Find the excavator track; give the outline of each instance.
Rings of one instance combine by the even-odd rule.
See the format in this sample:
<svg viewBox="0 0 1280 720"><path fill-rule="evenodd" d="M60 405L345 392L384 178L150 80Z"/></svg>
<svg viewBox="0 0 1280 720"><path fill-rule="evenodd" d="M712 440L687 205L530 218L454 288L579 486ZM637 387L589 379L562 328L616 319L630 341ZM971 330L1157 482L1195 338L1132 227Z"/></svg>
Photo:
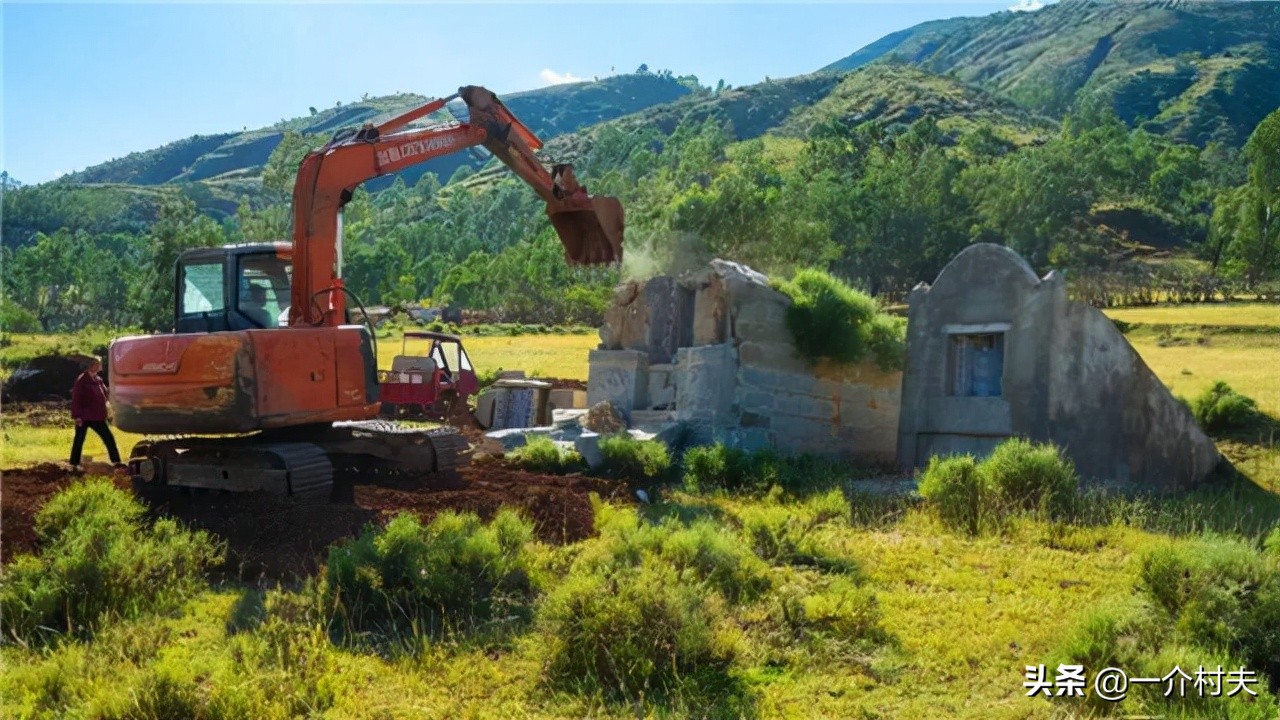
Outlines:
<svg viewBox="0 0 1280 720"><path fill-rule="evenodd" d="M384 421L361 421L290 429L286 431L225 438L193 437L143 440L134 447L129 462L134 475L135 492L151 502L157 501L174 488L237 492L265 492L277 495L304 498L346 498L351 485L374 481L374 477L422 478L438 474L453 475L470 460L468 441L455 431L447 429L424 430ZM335 493L335 479L340 479L343 491Z"/></svg>

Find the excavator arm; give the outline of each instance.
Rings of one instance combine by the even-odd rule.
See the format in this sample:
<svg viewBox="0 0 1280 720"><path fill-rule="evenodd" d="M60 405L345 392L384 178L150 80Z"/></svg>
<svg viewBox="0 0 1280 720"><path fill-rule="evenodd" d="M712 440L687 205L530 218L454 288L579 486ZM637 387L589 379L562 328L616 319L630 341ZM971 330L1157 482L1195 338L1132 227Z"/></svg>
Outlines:
<svg viewBox="0 0 1280 720"><path fill-rule="evenodd" d="M340 134L324 147L307 155L301 163L294 189L293 271L289 325L294 326L334 326L345 322L345 294L341 273L340 211L356 187L365 181L474 146L483 146L527 182L547 204L547 213L564 246L566 261L572 264L604 264L621 261L624 213L616 198L591 196L576 182L570 165L557 165L549 172L534 154L543 144L492 92L478 86L466 86L455 95L432 101L383 123ZM402 130L409 123L443 109L448 102L460 97L470 109L468 121L452 127Z"/></svg>

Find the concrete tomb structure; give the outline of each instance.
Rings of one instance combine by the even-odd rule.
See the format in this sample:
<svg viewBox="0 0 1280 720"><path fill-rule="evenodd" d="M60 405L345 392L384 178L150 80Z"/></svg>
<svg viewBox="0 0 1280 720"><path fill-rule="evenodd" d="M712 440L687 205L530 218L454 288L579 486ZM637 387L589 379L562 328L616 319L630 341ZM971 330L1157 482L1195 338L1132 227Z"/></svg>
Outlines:
<svg viewBox="0 0 1280 720"><path fill-rule="evenodd" d="M773 447L784 453L811 453L893 462L896 450L901 373L882 371L871 361L845 366L814 364L798 355L785 317L791 299L770 287L766 277L746 266L717 259L703 270L682 277L662 276L618 286L600 332L601 346L589 354L588 406L608 400L632 426L659 428L672 423L684 424L695 442L719 441L745 448Z"/></svg>
<svg viewBox="0 0 1280 720"><path fill-rule="evenodd" d="M1167 490L1190 487L1206 478L1221 460L1214 444L1200 429L1188 409L1175 399L1110 320L1093 307L1068 300L1062 275L1052 272L1040 279L1020 256L1004 246L977 243L962 251L943 269L932 286L921 283L909 294L908 363L903 377L897 455L903 468L922 467L932 455L971 453L982 457L1007 437L1020 436L1058 444L1073 461L1083 479Z"/></svg>

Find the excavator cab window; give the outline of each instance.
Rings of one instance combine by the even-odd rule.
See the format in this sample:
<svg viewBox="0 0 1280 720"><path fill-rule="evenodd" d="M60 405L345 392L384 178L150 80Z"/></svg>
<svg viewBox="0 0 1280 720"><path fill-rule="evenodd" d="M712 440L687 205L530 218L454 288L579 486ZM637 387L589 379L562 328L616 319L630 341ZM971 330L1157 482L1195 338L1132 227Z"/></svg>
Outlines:
<svg viewBox="0 0 1280 720"><path fill-rule="evenodd" d="M290 302L290 261L279 254L275 247L259 245L216 248L202 248L186 252L178 261L178 278L175 332L182 333L219 332L277 327Z"/></svg>
<svg viewBox="0 0 1280 720"><path fill-rule="evenodd" d="M288 306L290 295L290 264L272 253L258 253L240 256L237 277L238 290L237 305L238 312L256 328L267 328L279 326L279 317Z"/></svg>
<svg viewBox="0 0 1280 720"><path fill-rule="evenodd" d="M226 300L224 291L225 263L222 259L200 259L181 264L181 289L176 324L178 332L197 332L218 329L225 322Z"/></svg>

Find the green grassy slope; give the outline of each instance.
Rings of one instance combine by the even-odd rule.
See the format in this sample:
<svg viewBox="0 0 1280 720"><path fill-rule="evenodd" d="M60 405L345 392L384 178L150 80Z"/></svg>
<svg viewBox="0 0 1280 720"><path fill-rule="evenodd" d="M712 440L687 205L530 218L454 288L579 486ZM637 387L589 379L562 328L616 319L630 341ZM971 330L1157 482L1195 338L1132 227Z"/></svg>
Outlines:
<svg viewBox="0 0 1280 720"><path fill-rule="evenodd" d="M1267 2L1097 2L1092 0L1065 0L1033 13L1004 12L978 18L960 18L923 24L884 38L823 69L844 72L874 61L893 58L983 85L1037 111L1059 115L1077 103L1110 105L1127 121L1151 120L1153 129L1199 144L1215 139L1238 145L1265 114L1280 105L1280 84L1266 80L1280 70L1280 4Z"/></svg>
<svg viewBox="0 0 1280 720"><path fill-rule="evenodd" d="M228 174L255 176L287 130L326 138L338 129L384 120L429 100L422 95L403 93L320 110L313 115L282 120L271 127L207 136L195 136L156 148L138 152L65 176L64 181L79 183L128 183L146 185L209 179ZM677 98L691 91L671 79L647 74L614 76L595 82L576 83L511 94L502 98L513 112L539 135L549 137ZM468 156L462 155L442 163L429 163L404 178L411 183L426 172L435 172L446 180Z"/></svg>

